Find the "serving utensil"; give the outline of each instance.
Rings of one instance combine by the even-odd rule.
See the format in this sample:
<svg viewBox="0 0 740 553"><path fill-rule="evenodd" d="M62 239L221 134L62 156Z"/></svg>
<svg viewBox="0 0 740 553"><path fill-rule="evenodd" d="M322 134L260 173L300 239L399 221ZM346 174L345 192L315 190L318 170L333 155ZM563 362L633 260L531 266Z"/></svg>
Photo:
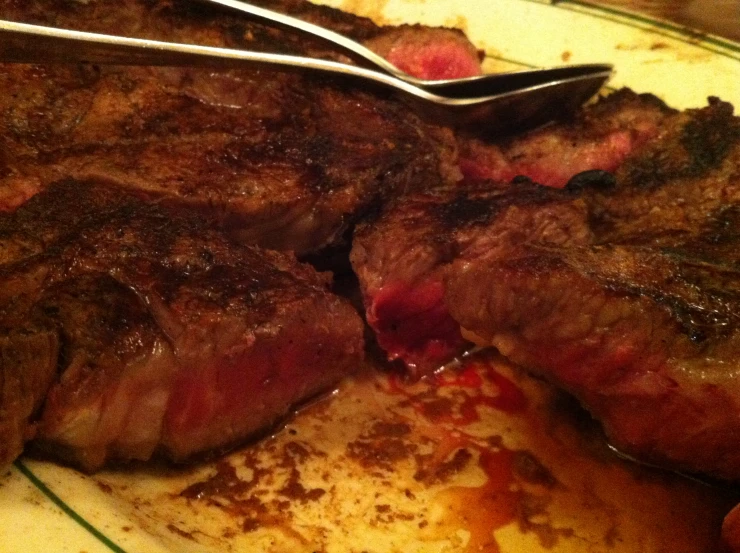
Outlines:
<svg viewBox="0 0 740 553"><path fill-rule="evenodd" d="M345 78L372 83L399 92L419 110L436 121L487 134L541 124L573 111L596 93L612 74L612 65L594 64L499 74L496 79L465 83L476 93L466 97L448 97L440 95L385 73L332 61L305 57L134 38L64 29L0 20L0 61L27 63L58 63L81 62L104 64L173 66L201 66L225 68L244 68L322 72Z"/></svg>
<svg viewBox="0 0 740 553"><path fill-rule="evenodd" d="M383 72L421 88L429 90L436 94L453 98L464 98L490 95L492 90L496 90L499 85L497 81L509 78L509 74L484 74L461 78L441 80L430 80L417 78L403 71L387 60L362 44L343 35L320 26L294 17L238 0L197 0L205 4L216 5L241 12L263 20L325 40L342 49L350 55L368 63ZM535 71L519 71L520 78L538 78L539 72ZM579 69L574 69L573 77L577 76Z"/></svg>

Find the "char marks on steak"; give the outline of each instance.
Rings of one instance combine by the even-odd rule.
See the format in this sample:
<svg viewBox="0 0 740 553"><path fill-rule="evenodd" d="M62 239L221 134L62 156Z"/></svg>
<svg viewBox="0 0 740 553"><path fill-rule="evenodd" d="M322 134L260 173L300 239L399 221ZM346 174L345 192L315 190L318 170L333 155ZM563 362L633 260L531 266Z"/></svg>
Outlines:
<svg viewBox="0 0 740 553"><path fill-rule="evenodd" d="M362 323L350 304L327 291L327 278L285 254L236 245L193 215L175 214L156 204L145 202L112 186L71 180L51 185L13 213L0 217L0 321L2 364L0 375L0 462L7 463L18 455L24 442L34 436L36 445L91 471L111 459L148 459L156 450L176 460L210 449L227 447L275 423L293 404L330 387L363 359Z"/></svg>
<svg viewBox="0 0 740 553"><path fill-rule="evenodd" d="M585 204L555 190L534 185L527 179L518 178L511 187L508 180L493 182L469 178L464 183L441 187L431 192L409 194L389 203L379 214L360 223L354 237L351 261L362 288L369 324L375 330L378 341L392 359L400 359L420 374L435 369L465 348L467 344L444 304L442 278L447 264L468 252L472 255L488 250L505 251L533 239L555 244L589 243L593 238L585 219ZM541 167L530 174L557 175L559 180L570 179L577 171L590 170L577 179L583 182L589 175L598 179L602 159L610 159L611 166L647 146L646 136L659 136L661 125L679 116L651 95L638 95L625 89L588 107L574 121L553 125L503 144L467 143L465 156L476 155L482 166L489 162L486 153L521 152L511 158L524 165ZM620 160L613 157L613 140L603 138L617 135L630 150L620 150ZM581 159L576 155L585 149L593 154ZM563 146L570 146L572 155L562 156ZM507 178L517 173L510 172L499 176Z"/></svg>
<svg viewBox="0 0 740 553"><path fill-rule="evenodd" d="M103 179L136 190L164 203L192 208L215 221L242 242L306 253L334 242L372 203L401 193L459 179L455 143L449 131L425 123L409 109L385 94L375 94L323 76L251 70L216 71L207 69L18 65L6 64L0 74L0 209L11 210L48 184L62 178ZM141 37L291 53L338 57L329 47L287 32L271 29L246 17L183 2L163 2L98 0L89 4L56 0L36 0L32 2L7 2L0 10L2 18ZM305 18L327 24L376 45L379 51L401 48L423 50L433 38L439 45L449 44L450 60L457 73L479 71L477 52L458 32L417 27L383 28L364 20L302 3L286 2L283 8ZM470 66L463 72L458 58L467 56Z"/></svg>
<svg viewBox="0 0 740 553"><path fill-rule="evenodd" d="M582 224L591 234L590 241L542 242L536 235L515 247L464 251L446 270L444 280L446 305L469 339L495 347L514 361L532 369L574 393L603 424L610 439L621 450L651 462L730 479L740 479L738 355L740 351L740 155L740 120L732 115L732 106L712 98L707 109L691 110L672 118L655 141L621 166L614 178L562 194L584 207ZM529 224L529 216L515 215L508 224L513 229ZM551 211L561 199L534 209Z"/></svg>

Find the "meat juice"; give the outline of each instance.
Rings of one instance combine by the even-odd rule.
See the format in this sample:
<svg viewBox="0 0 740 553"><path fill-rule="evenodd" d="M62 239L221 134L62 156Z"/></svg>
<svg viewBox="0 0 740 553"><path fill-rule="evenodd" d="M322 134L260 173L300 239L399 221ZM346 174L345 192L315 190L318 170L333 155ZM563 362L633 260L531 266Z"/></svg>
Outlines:
<svg viewBox="0 0 740 553"><path fill-rule="evenodd" d="M143 475L107 471L94 476L123 504L137 506L130 514L162 538L206 551L229 547L261 551L416 551L505 552L509 551L714 552L723 516L733 504L732 493L618 459L608 448L599 429L572 399L493 356L478 355L418 382L406 381L401 375L371 365L343 384L337 393L304 408L275 435L234 452L220 460L183 470L166 468Z"/></svg>

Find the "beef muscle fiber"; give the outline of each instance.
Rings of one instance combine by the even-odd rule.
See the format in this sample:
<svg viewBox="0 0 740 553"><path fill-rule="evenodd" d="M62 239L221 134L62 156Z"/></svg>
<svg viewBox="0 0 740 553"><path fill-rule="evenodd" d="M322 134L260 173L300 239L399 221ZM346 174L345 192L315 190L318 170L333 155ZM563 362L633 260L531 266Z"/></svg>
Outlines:
<svg viewBox="0 0 740 553"><path fill-rule="evenodd" d="M550 184L562 186L561 179L569 179L579 172L587 170L570 187L599 176L603 160L610 159L610 169L639 152L649 143L648 136L655 140L676 114L654 97L621 90L586 108L571 121L561 123L499 143L467 142L460 136L464 170L468 175L465 182L440 187L431 191L408 194L388 203L376 217L361 222L354 236L352 262L363 290L368 321L375 331L379 342L392 359L399 359L419 373L436 369L467 346L444 304L442 277L447 264L469 250L473 252L490 248L498 251L535 238L548 243L585 243L591 240L591 231L584 223L584 204L565 194L532 185L527 176L542 177ZM490 173L500 179L507 179L519 175L512 186L508 180L481 180L496 159L502 160L502 152L507 152L509 170ZM618 159L613 156L612 146L617 141L627 146ZM509 171L514 160L518 164L516 173ZM547 175L557 175L557 182L548 181ZM473 171L472 161L479 164Z"/></svg>

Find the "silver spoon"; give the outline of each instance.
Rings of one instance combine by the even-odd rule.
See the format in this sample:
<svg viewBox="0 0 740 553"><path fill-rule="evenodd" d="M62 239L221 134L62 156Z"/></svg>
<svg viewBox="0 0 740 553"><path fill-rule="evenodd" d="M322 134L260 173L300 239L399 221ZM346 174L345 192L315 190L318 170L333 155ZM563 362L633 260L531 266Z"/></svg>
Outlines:
<svg viewBox="0 0 740 553"><path fill-rule="evenodd" d="M608 65L572 66L535 71L500 74L484 95L459 98L441 96L384 73L336 62L311 58L132 38L49 27L0 20L0 61L27 63L58 63L81 62L128 65L193 66L311 71L320 71L347 78L369 81L399 91L421 111L440 122L483 133L491 133L545 123L575 109L596 93L611 76L612 67Z"/></svg>
<svg viewBox="0 0 740 553"><path fill-rule="evenodd" d="M499 90L499 80L511 78L514 73L498 73L477 75L463 78L440 80L427 80L414 77L401 70L384 58L358 42L336 32L300 19L238 0L197 0L206 4L214 4L234 10L323 39L367 61L382 71L397 78L440 95L452 98L466 98L476 96L490 95ZM591 69L604 68L604 65L575 65L557 69L564 72L553 78L566 78L577 77L588 73ZM516 72L521 83L540 84L541 70L524 70Z"/></svg>
<svg viewBox="0 0 740 553"><path fill-rule="evenodd" d="M479 75L457 79L437 80L426 80L412 76L401 70L384 58L360 43L336 32L300 19L265 8L260 7L238 0L197 0L206 4L214 4L245 13L261 19L312 35L329 42L367 61L382 71L421 88L429 89L438 94L450 97L463 97L477 95L469 85L479 80L496 79L498 74Z"/></svg>

